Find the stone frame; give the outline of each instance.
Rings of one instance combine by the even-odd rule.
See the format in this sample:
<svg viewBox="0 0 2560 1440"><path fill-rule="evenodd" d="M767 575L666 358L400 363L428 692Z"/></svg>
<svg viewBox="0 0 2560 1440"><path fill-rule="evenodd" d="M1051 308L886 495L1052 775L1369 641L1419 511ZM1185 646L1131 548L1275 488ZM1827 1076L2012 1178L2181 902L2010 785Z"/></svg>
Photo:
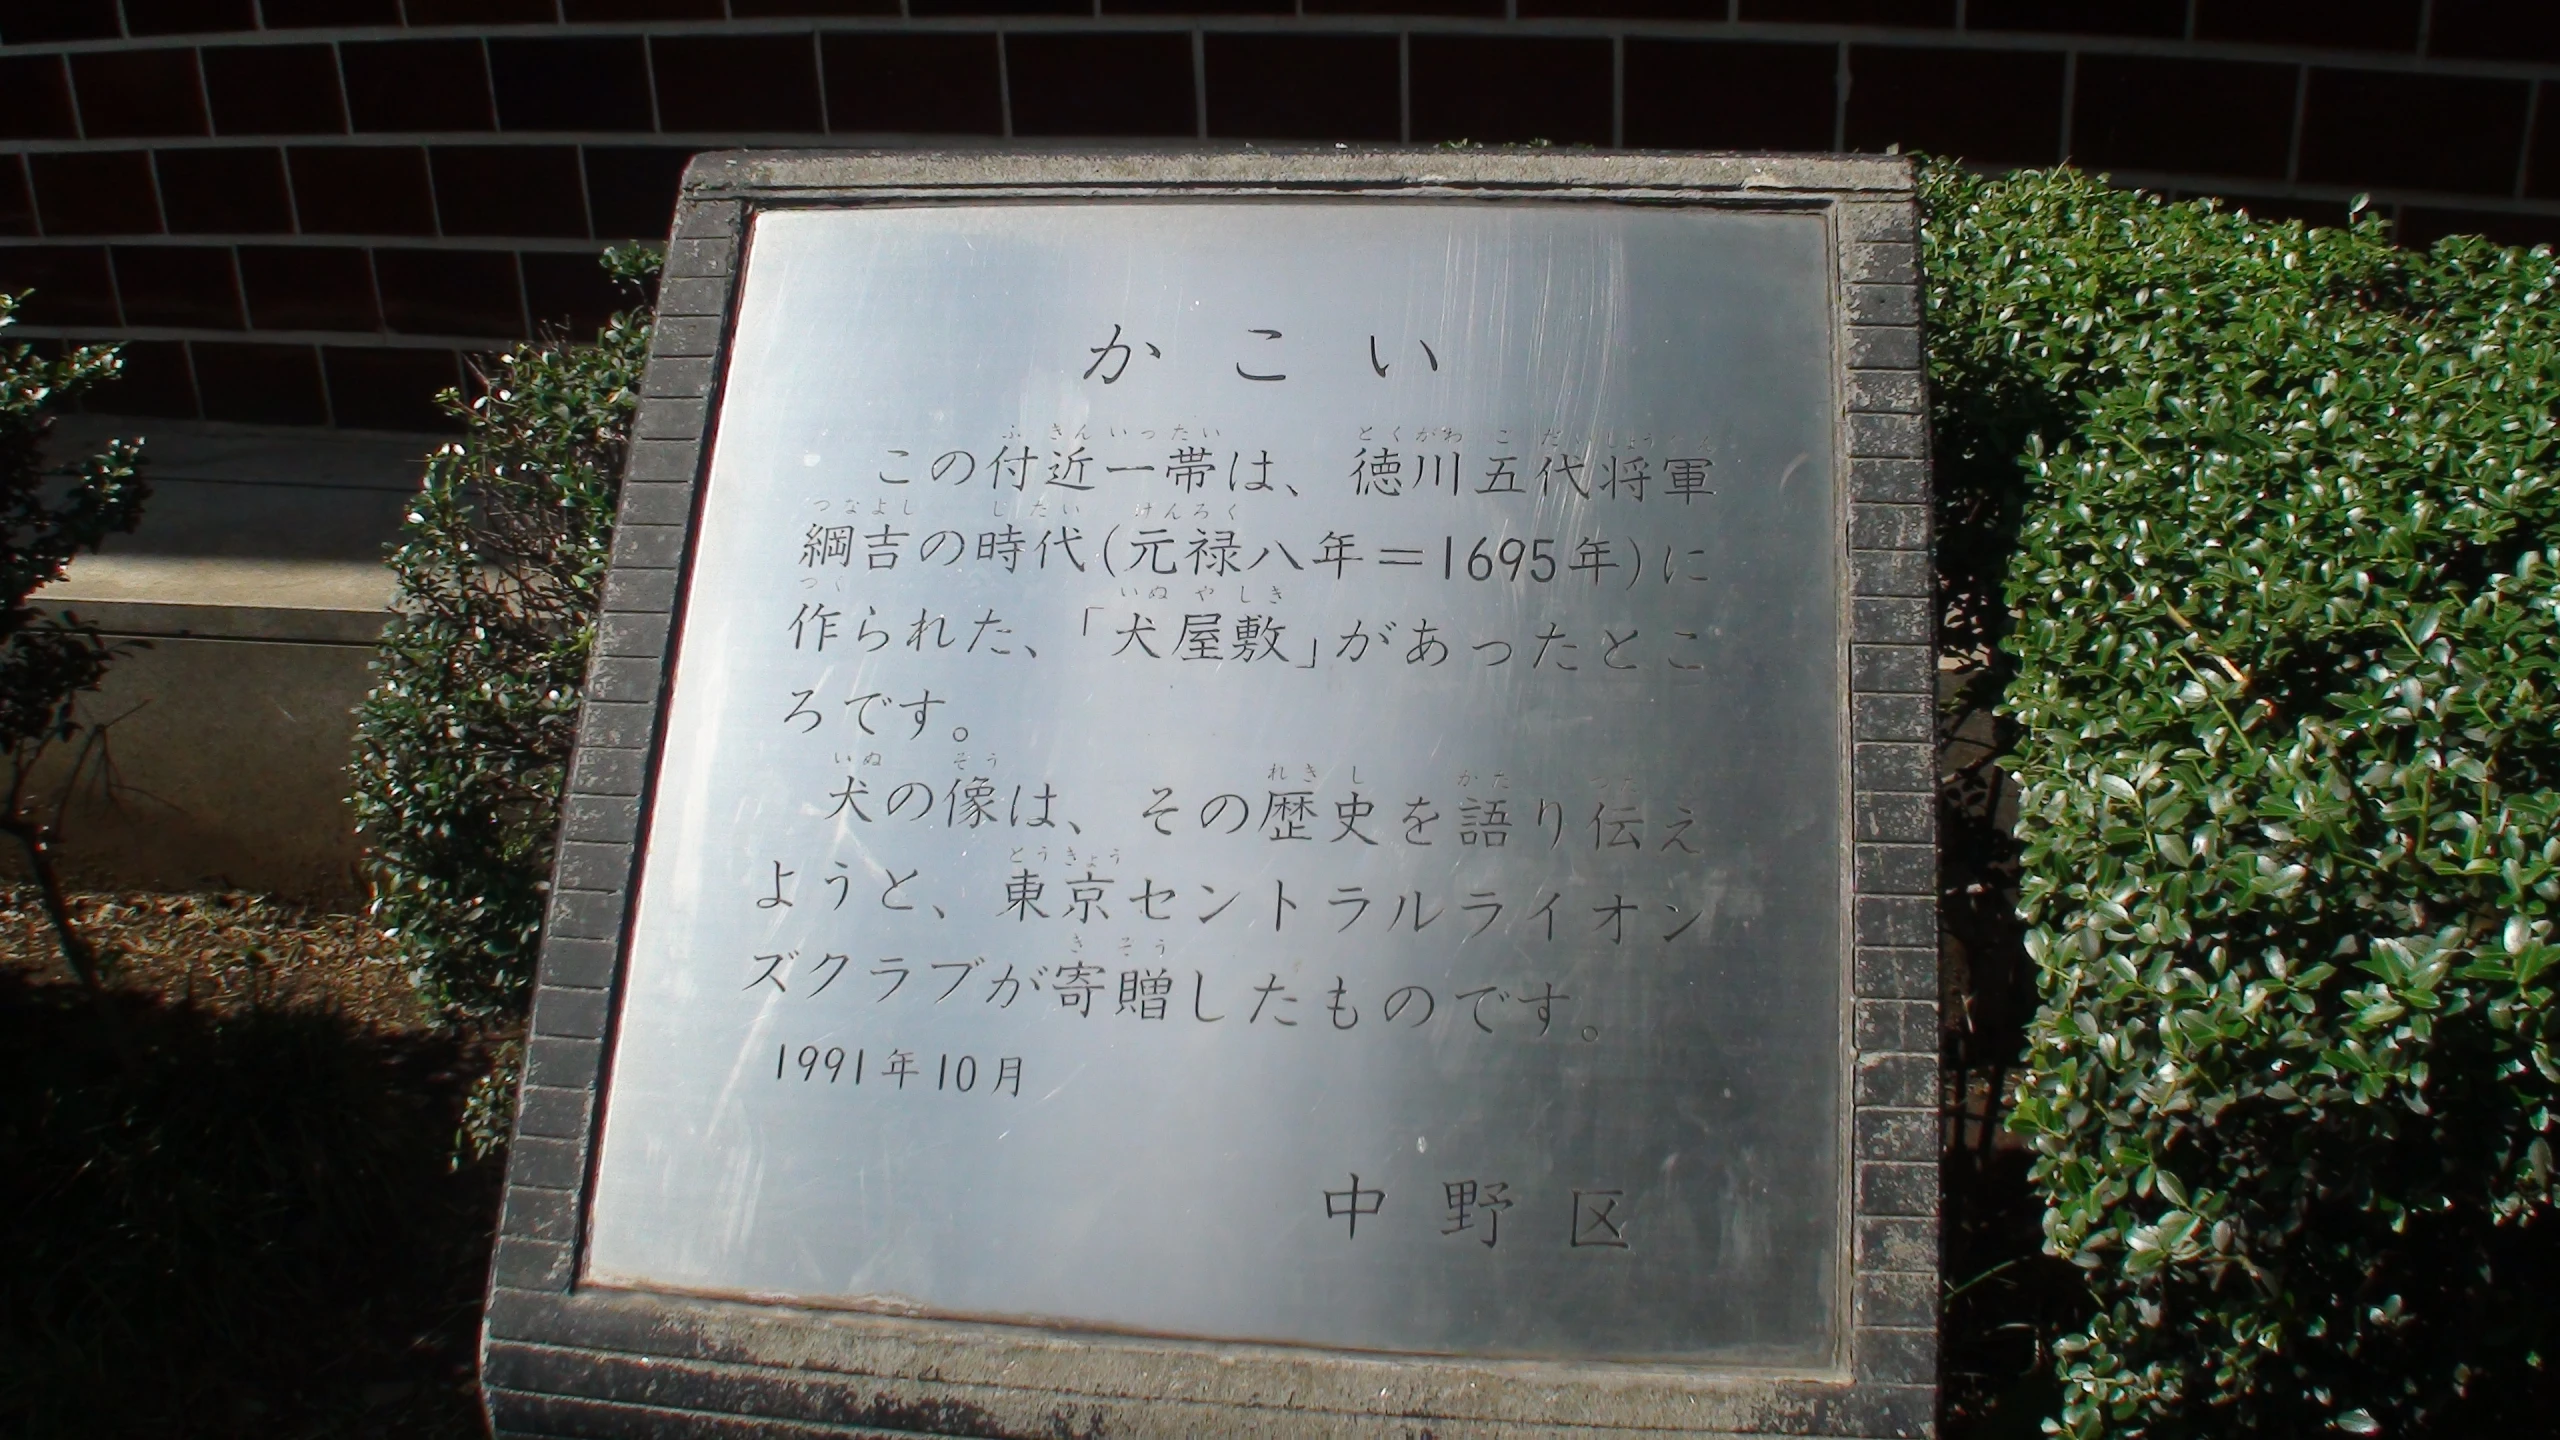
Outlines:
<svg viewBox="0 0 2560 1440"><path fill-rule="evenodd" d="M1572 1432L1880 1437L1934 1434L1938 1308L1938 995L1930 481L1912 171L1904 159L1417 149L1200 151L726 152L693 161L676 212L570 777L483 1331L481 1375L498 1436L1516 1436ZM1015 199L1116 199L1208 196L1581 201L1809 211L1825 216L1833 240L1848 722L1849 892L1844 898L1845 1285L1841 1351L1832 1370L1782 1373L1644 1363L1481 1360L1210 1342L794 1307L584 1286L578 1262L627 920L695 512L749 217L760 208Z"/></svg>

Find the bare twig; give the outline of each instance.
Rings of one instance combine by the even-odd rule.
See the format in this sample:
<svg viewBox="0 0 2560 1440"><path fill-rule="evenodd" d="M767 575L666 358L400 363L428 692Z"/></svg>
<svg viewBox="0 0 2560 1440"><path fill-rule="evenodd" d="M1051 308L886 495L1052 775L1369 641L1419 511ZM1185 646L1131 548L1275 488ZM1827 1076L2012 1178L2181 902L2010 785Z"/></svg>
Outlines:
<svg viewBox="0 0 2560 1440"><path fill-rule="evenodd" d="M2191 636L2197 639L2199 646L2234 682L2245 690L2251 683L2249 675L2203 642L2203 636L2196 626L2175 607L2163 599L2161 603L2168 616Z"/></svg>
<svg viewBox="0 0 2560 1440"><path fill-rule="evenodd" d="M65 960L91 998L108 1045L128 1077L139 1079L146 1073L142 1056L105 986L100 958L71 916L46 827L30 821L13 805L10 814L0 818L0 830L18 842L39 891L41 902Z"/></svg>

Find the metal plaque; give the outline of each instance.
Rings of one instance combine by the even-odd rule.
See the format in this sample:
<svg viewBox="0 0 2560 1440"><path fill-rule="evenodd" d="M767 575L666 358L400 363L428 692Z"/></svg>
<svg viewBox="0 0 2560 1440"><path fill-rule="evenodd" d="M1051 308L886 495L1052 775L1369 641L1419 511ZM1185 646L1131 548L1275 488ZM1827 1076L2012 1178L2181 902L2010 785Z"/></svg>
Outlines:
<svg viewBox="0 0 2560 1440"><path fill-rule="evenodd" d="M1820 214L1575 204L1228 201L985 203L764 211L752 221L683 602L612 1051L583 1273L595 1284L1189 1336L1457 1355L1829 1365L1845 1325L1845 655L1831 234Z"/></svg>

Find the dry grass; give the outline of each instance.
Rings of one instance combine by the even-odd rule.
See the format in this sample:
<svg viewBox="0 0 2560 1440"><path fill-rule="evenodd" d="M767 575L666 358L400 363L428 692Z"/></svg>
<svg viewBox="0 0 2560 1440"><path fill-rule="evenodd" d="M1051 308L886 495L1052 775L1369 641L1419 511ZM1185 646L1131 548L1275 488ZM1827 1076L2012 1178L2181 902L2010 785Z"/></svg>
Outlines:
<svg viewBox="0 0 2560 1440"><path fill-rule="evenodd" d="M420 1005L386 942L358 915L329 913L244 893L154 894L75 893L71 898L75 922L111 955L110 983L120 991L217 1015L235 1015L254 1010L323 1010L338 1014L366 1031L391 1036L435 1029L434 1017ZM20 972L33 983L71 983L48 922L30 888L0 888L0 965Z"/></svg>

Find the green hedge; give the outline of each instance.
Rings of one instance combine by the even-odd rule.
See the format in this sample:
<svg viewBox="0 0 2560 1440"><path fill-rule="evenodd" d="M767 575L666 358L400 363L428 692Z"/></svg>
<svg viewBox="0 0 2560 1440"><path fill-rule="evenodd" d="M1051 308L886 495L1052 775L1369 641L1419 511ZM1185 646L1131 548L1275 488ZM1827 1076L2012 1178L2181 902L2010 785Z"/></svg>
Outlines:
<svg viewBox="0 0 2560 1440"><path fill-rule="evenodd" d="M2551 477L2560 386L2560 261L2460 239L2420 256L2393 249L2379 224L2315 230L2113 189L2067 170L1987 180L1938 164L1924 169L1924 246L1951 650L1988 664L2012 728L2022 915L2043 998L2009 1125L2034 1145L2048 1250L2080 1266L2096 1296L2095 1320L2060 1346L2063 1435L2458 1434L2548 1424L2546 1362L2560 1329L2551 1241L2553 903L2560 898L2560 494Z"/></svg>
<svg viewBox="0 0 2560 1440"><path fill-rule="evenodd" d="M32 607L30 595L63 577L74 557L97 550L110 535L134 531L150 489L141 476L140 442L114 439L96 456L46 456L45 445L55 415L88 388L120 377L123 359L115 346L80 346L48 359L24 343L0 345L0 757L5 757L10 784L0 796L0 822L22 824L31 843L51 844L48 797L28 792L39 753L92 730L76 716L77 697L94 691L118 650L89 627ZM25 295L0 292L0 332L14 326Z"/></svg>
<svg viewBox="0 0 2560 1440"><path fill-rule="evenodd" d="M120 349L79 345L49 359L22 343L0 345L0 829L34 880L65 960L89 991L118 1058L131 1070L140 1062L103 989L104 961L70 917L57 864L62 814L71 795L85 784L111 784L106 725L83 711L113 661L133 644L107 641L74 614L39 611L29 597L62 577L78 554L96 552L110 536L135 530L149 495L139 441L112 440L97 455L48 456L46 442L59 407L92 386L122 374ZM24 296L0 292L0 332L14 326ZM61 768L41 784L39 772L50 754Z"/></svg>
<svg viewBox="0 0 2560 1440"><path fill-rule="evenodd" d="M617 314L590 344L555 338L499 356L470 402L449 391L443 402L466 422L465 436L435 453L390 562L398 580L397 611L375 663L376 683L359 710L354 805L379 927L398 942L426 999L454 1013L499 1014L519 1010L530 983L631 417L652 328L647 314ZM636 288L657 272L655 252L628 246L606 254L606 270Z"/></svg>

